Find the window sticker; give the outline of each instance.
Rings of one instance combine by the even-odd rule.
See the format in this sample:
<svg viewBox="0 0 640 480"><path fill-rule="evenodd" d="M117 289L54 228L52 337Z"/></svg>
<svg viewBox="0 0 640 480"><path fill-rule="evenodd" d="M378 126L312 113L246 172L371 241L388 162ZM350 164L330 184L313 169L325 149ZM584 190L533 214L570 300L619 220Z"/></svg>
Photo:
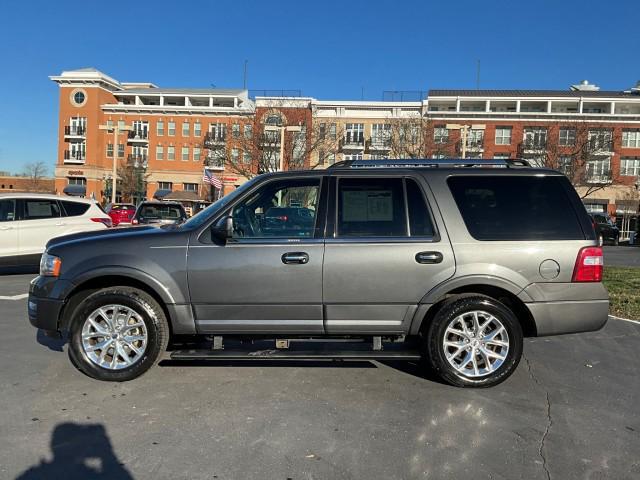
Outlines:
<svg viewBox="0 0 640 480"><path fill-rule="evenodd" d="M392 191L388 190L372 190L368 191L343 191L342 222L393 221L393 204Z"/></svg>

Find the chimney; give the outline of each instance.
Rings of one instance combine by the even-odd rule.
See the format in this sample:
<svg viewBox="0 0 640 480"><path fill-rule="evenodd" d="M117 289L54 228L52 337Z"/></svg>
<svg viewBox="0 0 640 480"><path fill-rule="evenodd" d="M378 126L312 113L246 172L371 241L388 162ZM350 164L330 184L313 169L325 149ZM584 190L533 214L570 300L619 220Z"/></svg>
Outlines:
<svg viewBox="0 0 640 480"><path fill-rule="evenodd" d="M579 84L570 86L570 90L575 91L599 91L600 87L594 84L590 84L588 80L582 80Z"/></svg>

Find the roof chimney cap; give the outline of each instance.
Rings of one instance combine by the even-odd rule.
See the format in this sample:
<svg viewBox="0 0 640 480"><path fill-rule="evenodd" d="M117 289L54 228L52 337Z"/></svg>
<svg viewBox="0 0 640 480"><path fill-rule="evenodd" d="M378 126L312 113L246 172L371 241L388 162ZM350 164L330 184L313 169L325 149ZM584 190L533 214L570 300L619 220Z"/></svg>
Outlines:
<svg viewBox="0 0 640 480"><path fill-rule="evenodd" d="M579 84L575 85L571 85L570 88L573 91L599 91L600 87L594 84L589 83L589 81L585 79L586 80L582 80Z"/></svg>

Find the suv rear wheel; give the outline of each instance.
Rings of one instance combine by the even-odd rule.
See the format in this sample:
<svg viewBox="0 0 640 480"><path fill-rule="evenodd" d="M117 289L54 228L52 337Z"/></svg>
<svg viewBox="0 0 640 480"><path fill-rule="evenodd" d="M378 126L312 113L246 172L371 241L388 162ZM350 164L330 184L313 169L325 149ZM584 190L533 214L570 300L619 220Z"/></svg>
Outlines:
<svg viewBox="0 0 640 480"><path fill-rule="evenodd" d="M523 336L521 327L513 312L504 305L491 297L478 295L449 300L437 313L428 329L427 338L427 358L433 368L445 382L455 386L466 387L488 387L498 384L510 376L516 368L521 358L523 346Z"/></svg>
<svg viewBox="0 0 640 480"><path fill-rule="evenodd" d="M166 349L169 338L169 329L165 314L153 297L143 291L129 287L109 287L93 293L86 298L75 311L70 325L70 341L69 354L74 365L84 373L98 380L111 381L126 381L138 377L156 363Z"/></svg>

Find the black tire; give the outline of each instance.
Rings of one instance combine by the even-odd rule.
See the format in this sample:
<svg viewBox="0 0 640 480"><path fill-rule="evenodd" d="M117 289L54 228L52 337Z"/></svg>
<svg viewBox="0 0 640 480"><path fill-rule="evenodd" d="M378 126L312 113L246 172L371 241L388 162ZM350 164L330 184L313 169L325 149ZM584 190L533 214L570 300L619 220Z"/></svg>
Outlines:
<svg viewBox="0 0 640 480"><path fill-rule="evenodd" d="M523 335L521 325L513 312L500 302L490 297L482 295L472 295L448 300L436 314L428 328L426 338L426 359L432 369L444 382L457 387L488 387L496 385L507 379L516 369L522 356L523 346ZM480 377L470 377L458 372L446 359L443 343L447 328L452 321L461 314L477 310L484 311L492 315L501 322L507 333L509 341L508 352L503 362L495 371Z"/></svg>
<svg viewBox="0 0 640 480"><path fill-rule="evenodd" d="M69 326L69 355L72 363L81 371L92 378L103 381L115 381L119 382L131 380L141 375L158 362L167 348L170 336L168 323L165 313L156 300L144 291L129 287L116 287L103 288L87 296L75 310ZM142 318L147 330L147 345L140 357L133 365L117 370L112 370L102 367L91 361L85 352L82 343L82 329L85 321L90 314L98 308L109 304L118 304L128 307L133 310Z"/></svg>

